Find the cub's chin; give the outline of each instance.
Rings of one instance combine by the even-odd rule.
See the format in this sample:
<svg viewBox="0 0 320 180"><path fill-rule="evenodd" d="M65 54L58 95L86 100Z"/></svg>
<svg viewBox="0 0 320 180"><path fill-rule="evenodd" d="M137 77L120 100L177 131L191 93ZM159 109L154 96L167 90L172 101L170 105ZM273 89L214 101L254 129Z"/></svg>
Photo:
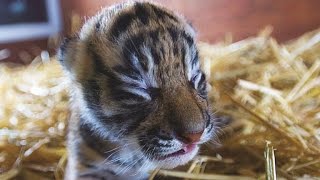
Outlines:
<svg viewBox="0 0 320 180"><path fill-rule="evenodd" d="M199 150L199 147L196 145L192 145L192 146L185 148L170 154L155 159L154 162L159 168L167 169L171 169L181 165L183 165L187 163L194 158L197 154Z"/></svg>

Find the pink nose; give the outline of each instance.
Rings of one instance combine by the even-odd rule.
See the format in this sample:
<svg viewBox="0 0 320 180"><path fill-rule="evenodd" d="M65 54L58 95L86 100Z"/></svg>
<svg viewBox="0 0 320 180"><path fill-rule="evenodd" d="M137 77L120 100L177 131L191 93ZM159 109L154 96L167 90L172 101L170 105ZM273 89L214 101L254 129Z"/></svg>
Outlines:
<svg viewBox="0 0 320 180"><path fill-rule="evenodd" d="M191 144L194 143L199 142L201 137L203 133L203 131L195 133L188 133L182 134L178 137L180 137L179 139L183 142L187 144Z"/></svg>

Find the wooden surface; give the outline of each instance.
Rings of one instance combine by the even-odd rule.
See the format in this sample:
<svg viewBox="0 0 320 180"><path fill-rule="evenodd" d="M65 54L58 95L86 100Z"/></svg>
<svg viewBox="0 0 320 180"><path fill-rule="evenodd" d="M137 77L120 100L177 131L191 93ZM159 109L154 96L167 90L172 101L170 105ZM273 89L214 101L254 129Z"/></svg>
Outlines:
<svg viewBox="0 0 320 180"><path fill-rule="evenodd" d="M235 40L239 40L255 34L267 25L272 25L274 28L273 35L280 41L285 41L296 37L306 32L320 27L320 0L153 0L163 5L184 15L193 22L193 25L197 28L199 36L199 40L210 42L214 42L223 39L226 33L232 33ZM104 6L108 6L116 2L121 2L118 0L61 0L65 32L70 28L70 18L73 13L79 14L83 20L94 14ZM4 48L14 49L12 54L16 54L11 59L17 60L17 52L22 51L35 52L36 47L43 49L47 48L45 40L40 41L33 41L8 45L6 44L0 44L0 50Z"/></svg>
<svg viewBox="0 0 320 180"><path fill-rule="evenodd" d="M14 43L8 44L0 44L0 50L5 49L9 50L10 54L9 58L1 59L0 58L1 61L12 62L18 63L27 64L32 61L34 57L39 56L42 50L44 50L48 49L47 43L47 39L41 39L39 40L33 40L21 42ZM51 53L55 53L55 49L51 49Z"/></svg>

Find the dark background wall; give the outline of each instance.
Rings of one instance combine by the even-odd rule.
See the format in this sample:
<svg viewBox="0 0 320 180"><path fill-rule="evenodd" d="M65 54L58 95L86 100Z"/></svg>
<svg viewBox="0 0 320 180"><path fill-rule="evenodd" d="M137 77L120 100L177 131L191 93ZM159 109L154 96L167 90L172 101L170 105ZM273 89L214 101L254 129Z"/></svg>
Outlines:
<svg viewBox="0 0 320 180"><path fill-rule="evenodd" d="M235 40L239 40L256 34L260 30L267 25L271 25L274 27L273 36L280 41L285 41L296 37L306 32L320 27L320 15L319 10L320 4L320 0L154 0L173 10L175 10L183 14L192 21L194 26L198 29L199 35L199 39L203 41L212 42L222 39L227 32L232 33ZM103 6L108 6L120 0L61 0L65 32L69 32L70 26L70 18L72 13L79 14L83 20L87 17L92 15ZM32 41L8 45L0 44L0 49L7 48L13 49L17 51L25 50L37 54L40 49L47 49L46 39L41 40ZM11 59L17 59L14 55Z"/></svg>

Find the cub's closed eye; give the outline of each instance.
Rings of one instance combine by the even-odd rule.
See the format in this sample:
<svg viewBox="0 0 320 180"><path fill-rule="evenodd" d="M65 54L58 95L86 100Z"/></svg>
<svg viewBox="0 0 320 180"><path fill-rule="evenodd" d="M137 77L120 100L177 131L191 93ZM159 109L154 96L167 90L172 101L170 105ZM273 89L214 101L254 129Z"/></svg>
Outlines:
<svg viewBox="0 0 320 180"><path fill-rule="evenodd" d="M197 89L201 88L202 85L206 83L206 78L204 74L203 73L200 73L196 74L196 75L192 77L191 82L195 89Z"/></svg>
<svg viewBox="0 0 320 180"><path fill-rule="evenodd" d="M206 78L204 74L201 74L201 75L200 79L198 83L198 87L202 86L206 84Z"/></svg>
<svg viewBox="0 0 320 180"><path fill-rule="evenodd" d="M203 84L199 90L198 88L198 93L200 97L202 97L204 99L208 98L207 97L207 87L206 83L203 83Z"/></svg>
<svg viewBox="0 0 320 180"><path fill-rule="evenodd" d="M197 87L197 79L199 78L200 74L196 74L193 78L192 76L191 82L194 88L196 89Z"/></svg>

